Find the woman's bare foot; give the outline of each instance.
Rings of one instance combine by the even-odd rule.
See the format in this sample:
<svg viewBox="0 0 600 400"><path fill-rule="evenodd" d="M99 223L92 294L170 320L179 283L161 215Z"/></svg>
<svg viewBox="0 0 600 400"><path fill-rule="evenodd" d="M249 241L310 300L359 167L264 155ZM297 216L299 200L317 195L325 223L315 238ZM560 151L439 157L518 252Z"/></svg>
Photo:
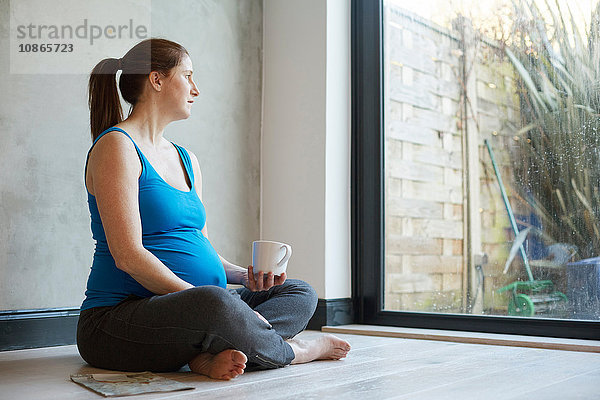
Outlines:
<svg viewBox="0 0 600 400"><path fill-rule="evenodd" d="M296 364L309 362L315 360L327 359L336 360L346 357L351 347L349 343L331 334L327 334L315 339L311 340L289 339L286 341L293 349L295 357L290 364Z"/></svg>
<svg viewBox="0 0 600 400"><path fill-rule="evenodd" d="M221 352L215 355L208 353L202 353L197 356L191 361L188 364L192 372L208 376L214 379L229 380L243 374L246 364L247 358L245 354L239 351L230 349Z"/></svg>

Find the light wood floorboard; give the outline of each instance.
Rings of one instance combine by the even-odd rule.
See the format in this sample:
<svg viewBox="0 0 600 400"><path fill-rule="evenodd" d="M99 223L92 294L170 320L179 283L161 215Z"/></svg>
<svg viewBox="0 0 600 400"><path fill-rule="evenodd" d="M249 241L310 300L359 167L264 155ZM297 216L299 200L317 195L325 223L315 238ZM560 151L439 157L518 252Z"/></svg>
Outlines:
<svg viewBox="0 0 600 400"><path fill-rule="evenodd" d="M212 380L184 370L161 375L196 386L194 390L133 397L129 399L256 399L267 400L290 399L459 399L463 400L472 399L600 399L600 354L594 353L425 340L345 334L336 334L351 343L353 349L346 359L338 361L321 361L272 370L248 372L229 382ZM89 366L79 357L75 345L50 348L0 352L0 399L66 399L101 399L102 397L70 381L69 375L75 373L107 372ZM322 334L315 331L305 331L299 337L306 339Z"/></svg>

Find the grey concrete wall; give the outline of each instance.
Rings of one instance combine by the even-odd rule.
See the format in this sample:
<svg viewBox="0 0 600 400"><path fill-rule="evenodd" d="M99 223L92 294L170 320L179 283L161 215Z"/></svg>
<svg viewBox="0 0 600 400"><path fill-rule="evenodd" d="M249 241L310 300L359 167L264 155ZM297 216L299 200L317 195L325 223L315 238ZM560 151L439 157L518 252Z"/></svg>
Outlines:
<svg viewBox="0 0 600 400"><path fill-rule="evenodd" d="M83 173L86 153L90 145L86 87L88 75L29 75L9 74L9 0L0 0L0 69L5 72L0 83L0 254L0 310L79 306L82 300L93 251ZM201 91L189 119L175 122L166 128L165 137L188 148L198 156L203 174L204 202L207 210L209 238L219 253L234 263L245 265L251 262L251 242L259 237L259 188L262 64L262 0L153 0L151 36L164 37L182 44L190 53L194 67L195 81ZM108 57L120 57L124 54L109 54Z"/></svg>

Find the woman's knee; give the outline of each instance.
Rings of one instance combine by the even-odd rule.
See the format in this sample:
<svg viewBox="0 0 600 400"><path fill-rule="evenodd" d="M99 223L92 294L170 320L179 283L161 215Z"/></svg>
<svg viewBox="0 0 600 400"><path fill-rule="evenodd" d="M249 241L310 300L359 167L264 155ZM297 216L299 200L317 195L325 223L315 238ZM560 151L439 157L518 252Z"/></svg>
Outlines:
<svg viewBox="0 0 600 400"><path fill-rule="evenodd" d="M225 308L229 308L232 303L234 303L237 298L228 289L217 286L203 286L190 289L188 289L194 291L193 295L197 296L195 300L197 305L197 301L202 301L206 306L206 308L211 309L221 310Z"/></svg>
<svg viewBox="0 0 600 400"><path fill-rule="evenodd" d="M242 306L246 305L236 296L232 295L230 291L224 288L216 286L203 286L192 288L179 292L186 298L180 305L184 310L184 312L191 321L196 321L204 325L209 325L225 320L238 318L243 311Z"/></svg>
<svg viewBox="0 0 600 400"><path fill-rule="evenodd" d="M318 296L314 288L308 283L302 280L296 279L290 279L285 282L288 286L288 290L289 290L298 295L299 300L301 299L308 309L310 309L313 313L316 308L318 301Z"/></svg>
<svg viewBox="0 0 600 400"><path fill-rule="evenodd" d="M227 289L217 286L208 285L206 286L200 286L188 289L182 292L183 293L190 297L193 303L198 304L198 301L201 301L205 304L218 306L227 301L231 297L231 293Z"/></svg>

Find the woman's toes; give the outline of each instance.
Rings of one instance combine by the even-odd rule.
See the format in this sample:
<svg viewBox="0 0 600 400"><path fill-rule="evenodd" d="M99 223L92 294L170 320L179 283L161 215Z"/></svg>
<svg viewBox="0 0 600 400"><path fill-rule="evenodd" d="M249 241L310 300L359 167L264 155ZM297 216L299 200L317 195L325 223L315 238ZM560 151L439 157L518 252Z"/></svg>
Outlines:
<svg viewBox="0 0 600 400"><path fill-rule="evenodd" d="M231 349L227 349L215 355L207 353L202 353L189 363L190 369L194 372L202 374L214 379L229 380L234 378L243 373L246 365L247 358L243 352Z"/></svg>
<svg viewBox="0 0 600 400"><path fill-rule="evenodd" d="M236 377L241 374L236 370L231 370L221 376L221 379L226 380L230 380L236 378Z"/></svg>
<svg viewBox="0 0 600 400"><path fill-rule="evenodd" d="M331 335L331 339L333 343L336 348L346 349L348 352L350 349L350 344L344 340L337 337L333 335Z"/></svg>
<svg viewBox="0 0 600 400"><path fill-rule="evenodd" d="M333 354L334 358L337 359L343 358L346 357L347 353L347 352L337 349L336 349Z"/></svg>
<svg viewBox="0 0 600 400"><path fill-rule="evenodd" d="M232 361L237 365L240 364L245 366L245 364L247 361L247 356L242 352L235 350L233 350L231 354Z"/></svg>

